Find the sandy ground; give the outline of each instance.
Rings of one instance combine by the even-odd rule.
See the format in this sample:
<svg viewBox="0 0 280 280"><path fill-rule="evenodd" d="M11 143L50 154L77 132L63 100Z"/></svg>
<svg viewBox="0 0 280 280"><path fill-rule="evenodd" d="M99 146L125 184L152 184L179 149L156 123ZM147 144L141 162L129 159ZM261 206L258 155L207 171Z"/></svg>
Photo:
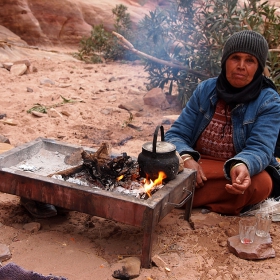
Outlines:
<svg viewBox="0 0 280 280"><path fill-rule="evenodd" d="M25 49L14 50L14 59L27 58L38 71L20 76L13 76L6 70L0 68L0 89L1 97L0 114L5 113L12 124L0 123L0 133L9 139L11 144L16 147L40 137L55 139L67 143L81 145L87 147L98 148L102 142L110 143L114 153L126 152L133 157L139 154L144 143L151 140L156 126L161 123L165 115L175 115L180 113L180 107L164 109L143 105L143 97L146 92L147 75L141 65L115 63L98 65L89 65L75 60L69 55ZM19 197L8 194L0 193L0 243L8 245L12 254L12 258L1 263L13 262L22 267L46 275L51 274L66 277L70 280L111 280L115 265L121 256L137 256L141 255L142 229L73 211L67 214L44 220L31 217L19 203ZM280 279L279 255L280 251L280 232L278 222L271 225L271 235L276 257L264 260L252 261L243 260L230 253L227 246L227 241L230 236L237 235L237 225L240 217L223 217L213 213L201 215L199 210L193 210L192 218L196 218L197 226L194 230L184 218L184 209L175 209L156 226L152 255L158 255L166 262L170 272L153 266L149 269L141 269L140 276L135 279L147 280L176 279L213 279L217 280L244 279ZM48 107L54 107L63 116L51 117L37 117L26 112L37 103ZM130 103L142 105L141 111L133 111L133 117L130 121L129 111L119 108ZM24 224L36 221L41 224L41 230L31 233L23 228ZM63 104L62 97L80 102ZM42 79L50 79L54 84L42 84ZM136 129L126 126L128 122L141 129ZM170 125L164 125L166 131Z"/></svg>

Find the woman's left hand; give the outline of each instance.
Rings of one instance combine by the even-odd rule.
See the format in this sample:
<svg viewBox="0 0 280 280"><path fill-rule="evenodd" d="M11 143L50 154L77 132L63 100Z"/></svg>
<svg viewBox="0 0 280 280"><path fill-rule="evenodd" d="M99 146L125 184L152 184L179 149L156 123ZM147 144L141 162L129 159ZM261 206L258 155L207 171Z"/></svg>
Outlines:
<svg viewBox="0 0 280 280"><path fill-rule="evenodd" d="M232 194L244 194L244 193L246 190L251 184L251 178L248 170L246 165L245 164L241 164L231 169L230 174L232 182L232 184L226 184L226 186L225 187L228 192Z"/></svg>

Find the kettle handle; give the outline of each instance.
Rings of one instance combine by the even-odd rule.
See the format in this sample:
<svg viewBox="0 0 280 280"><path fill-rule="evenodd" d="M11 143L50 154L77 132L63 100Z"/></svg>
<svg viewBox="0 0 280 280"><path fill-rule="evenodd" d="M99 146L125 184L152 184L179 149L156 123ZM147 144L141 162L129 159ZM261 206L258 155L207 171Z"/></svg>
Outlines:
<svg viewBox="0 0 280 280"><path fill-rule="evenodd" d="M156 152L156 146L158 134L158 131L160 128L161 132L161 141L164 141L164 129L162 125L161 126L157 126L154 133L153 142L153 153L155 156Z"/></svg>

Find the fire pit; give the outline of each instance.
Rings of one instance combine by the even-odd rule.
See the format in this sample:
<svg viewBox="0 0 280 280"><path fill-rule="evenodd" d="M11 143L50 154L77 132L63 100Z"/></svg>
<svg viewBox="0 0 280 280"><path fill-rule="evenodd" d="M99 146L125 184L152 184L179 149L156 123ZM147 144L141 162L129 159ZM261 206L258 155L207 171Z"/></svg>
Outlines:
<svg viewBox="0 0 280 280"><path fill-rule="evenodd" d="M191 212L196 175L195 171L186 169L177 175L176 178L168 182L150 197L144 200L123 194L76 184L55 179L48 176L49 175L71 167L71 165L67 165L65 160L69 155L80 151L82 147L48 139L40 138L15 148L0 155L0 191L6 193L12 194L43 202L48 203L71 210L77 211L104 218L130 225L143 228L143 232L142 255L141 259L142 267L148 268L150 264L152 245L152 241L155 227L173 208L185 205L185 219L189 220ZM39 168L33 168L23 163L34 158L41 163ZM85 151L94 152L94 150L89 148L83 148Z"/></svg>

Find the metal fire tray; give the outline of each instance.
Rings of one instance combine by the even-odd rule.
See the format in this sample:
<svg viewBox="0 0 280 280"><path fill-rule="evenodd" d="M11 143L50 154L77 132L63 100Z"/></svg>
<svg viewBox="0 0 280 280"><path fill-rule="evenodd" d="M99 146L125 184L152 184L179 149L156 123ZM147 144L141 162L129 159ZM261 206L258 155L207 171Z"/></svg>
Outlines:
<svg viewBox="0 0 280 280"><path fill-rule="evenodd" d="M39 138L38 139L12 149L0 155L0 191L46 203L48 203L71 210L77 211L138 227L143 228L143 237L141 263L143 268L148 268L150 265L152 245L152 241L155 227L173 208L185 205L185 219L189 220L191 212L196 175L195 171L186 169L169 182L149 198L144 200L119 193L98 189L58 180L48 177L48 175L71 167L66 165L64 161L66 156L74 153L82 148L86 151L95 153L94 149L69 144L49 139ZM22 165L29 161L36 161L40 167L35 170L29 171L22 171ZM28 170L29 166L24 166Z"/></svg>

